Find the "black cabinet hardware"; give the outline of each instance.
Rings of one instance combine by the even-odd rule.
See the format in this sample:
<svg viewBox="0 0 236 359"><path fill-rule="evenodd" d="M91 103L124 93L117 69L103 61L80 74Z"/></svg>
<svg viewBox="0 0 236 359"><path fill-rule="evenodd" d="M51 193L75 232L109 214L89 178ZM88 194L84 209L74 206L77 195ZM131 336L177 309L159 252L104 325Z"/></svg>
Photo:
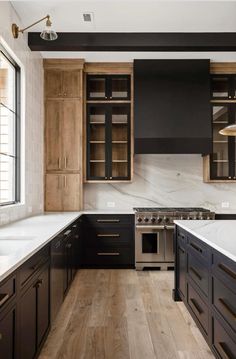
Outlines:
<svg viewBox="0 0 236 359"><path fill-rule="evenodd" d="M220 298L218 299L222 306L223 306L235 321L236 318L236 314L231 307L227 304L223 298Z"/></svg>
<svg viewBox="0 0 236 359"><path fill-rule="evenodd" d="M218 265L220 269L226 273L231 277L234 279L236 279L236 273L233 271L228 267L224 264L221 263Z"/></svg>
<svg viewBox="0 0 236 359"><path fill-rule="evenodd" d="M195 244L196 243L191 242L190 245L192 247L197 251L201 253L202 253L202 249Z"/></svg>
<svg viewBox="0 0 236 359"><path fill-rule="evenodd" d="M203 312L203 311L200 306L194 298L190 298L190 300L194 306L200 316Z"/></svg>
<svg viewBox="0 0 236 359"><path fill-rule="evenodd" d="M118 256L121 254L118 252L109 252L111 253L105 252L98 252L97 255L102 256Z"/></svg>
<svg viewBox="0 0 236 359"><path fill-rule="evenodd" d="M120 234L108 234L110 233L106 234L105 233L103 234L97 234L97 237L104 237L119 238L120 236Z"/></svg>
<svg viewBox="0 0 236 359"><path fill-rule="evenodd" d="M11 296L7 293L5 294L0 294L0 307L3 306L10 297Z"/></svg>
<svg viewBox="0 0 236 359"><path fill-rule="evenodd" d="M202 278L201 275L198 273L196 269L195 269L191 266L190 265L190 270L201 282Z"/></svg>
<svg viewBox="0 0 236 359"><path fill-rule="evenodd" d="M96 219L97 223L118 223L121 221L118 219L97 219L97 221Z"/></svg>
<svg viewBox="0 0 236 359"><path fill-rule="evenodd" d="M222 342L219 342L219 345L224 355L224 359L234 359L236 358L234 354L230 352L229 348L228 348L226 343Z"/></svg>

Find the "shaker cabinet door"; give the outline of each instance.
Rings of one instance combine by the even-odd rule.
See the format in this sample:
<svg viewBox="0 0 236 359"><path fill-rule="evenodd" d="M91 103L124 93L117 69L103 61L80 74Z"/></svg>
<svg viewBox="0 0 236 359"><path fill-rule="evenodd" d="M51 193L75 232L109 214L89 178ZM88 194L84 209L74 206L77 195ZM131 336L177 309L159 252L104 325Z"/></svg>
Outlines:
<svg viewBox="0 0 236 359"><path fill-rule="evenodd" d="M0 320L0 358L9 359L15 359L15 351L16 347L15 342L16 314L16 308L12 307L8 312L1 315Z"/></svg>
<svg viewBox="0 0 236 359"><path fill-rule="evenodd" d="M45 125L46 147L46 169L49 171L59 170L62 169L62 160L63 162L62 155L62 114L61 116L62 108L62 104L61 100L47 100L45 110Z"/></svg>
<svg viewBox="0 0 236 359"><path fill-rule="evenodd" d="M80 189L82 184L81 181L81 175L79 174L65 174L67 175L63 175L62 183L63 189L63 211L75 211L80 209L81 197L81 189Z"/></svg>
<svg viewBox="0 0 236 359"><path fill-rule="evenodd" d="M63 96L69 98L77 98L81 96L82 91L81 74L79 70L69 70L67 71L63 71Z"/></svg>
<svg viewBox="0 0 236 359"><path fill-rule="evenodd" d="M39 280L38 278L39 284L37 290L37 346L39 346L40 345L49 326L50 319L49 316L49 266L47 266L44 270L39 276Z"/></svg>
<svg viewBox="0 0 236 359"><path fill-rule="evenodd" d="M61 211L63 210L62 195L62 185L63 187L62 179L62 175L58 174L46 174L45 189L45 205L46 211Z"/></svg>
<svg viewBox="0 0 236 359"><path fill-rule="evenodd" d="M48 98L53 98L62 97L63 93L62 92L62 71L58 69L53 69L48 70L45 70L45 96Z"/></svg>

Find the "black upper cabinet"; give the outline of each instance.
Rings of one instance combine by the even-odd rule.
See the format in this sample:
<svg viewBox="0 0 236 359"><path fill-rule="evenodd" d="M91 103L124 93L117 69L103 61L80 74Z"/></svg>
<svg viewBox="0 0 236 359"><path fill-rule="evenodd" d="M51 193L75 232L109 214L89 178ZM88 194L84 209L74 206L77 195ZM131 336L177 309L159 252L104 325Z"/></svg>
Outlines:
<svg viewBox="0 0 236 359"><path fill-rule="evenodd" d="M224 74L226 75L212 75L211 78L211 84L212 100L235 100L236 98L236 79L235 75L228 75Z"/></svg>
<svg viewBox="0 0 236 359"><path fill-rule="evenodd" d="M119 100L130 100L130 75L87 75L87 100L112 100L110 101Z"/></svg>
<svg viewBox="0 0 236 359"><path fill-rule="evenodd" d="M210 100L210 87L209 60L134 60L134 123L135 145L135 153L210 153L212 148L212 130Z"/></svg>

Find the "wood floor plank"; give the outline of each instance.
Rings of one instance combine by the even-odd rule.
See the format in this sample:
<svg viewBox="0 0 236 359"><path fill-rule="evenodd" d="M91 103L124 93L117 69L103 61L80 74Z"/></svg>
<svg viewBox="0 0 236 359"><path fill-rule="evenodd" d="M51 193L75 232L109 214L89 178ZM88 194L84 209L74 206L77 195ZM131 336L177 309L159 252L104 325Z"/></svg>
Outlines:
<svg viewBox="0 0 236 359"><path fill-rule="evenodd" d="M214 358L200 332L183 304L174 302L171 295L173 286L173 272L153 271L137 272L133 270L80 270L77 275L56 319L49 336L38 359L210 359Z"/></svg>

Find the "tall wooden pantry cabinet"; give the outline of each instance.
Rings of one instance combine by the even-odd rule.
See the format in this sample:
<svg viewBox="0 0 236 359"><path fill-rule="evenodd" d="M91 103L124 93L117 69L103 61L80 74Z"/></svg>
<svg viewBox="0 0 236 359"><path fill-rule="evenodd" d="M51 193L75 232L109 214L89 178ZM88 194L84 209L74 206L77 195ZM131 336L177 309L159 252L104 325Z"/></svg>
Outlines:
<svg viewBox="0 0 236 359"><path fill-rule="evenodd" d="M45 105L45 211L74 211L82 209L82 185L83 181L82 170L83 153L82 132L83 108L83 71L84 61L80 59L79 60L67 59L49 59L44 61L44 83Z"/></svg>

